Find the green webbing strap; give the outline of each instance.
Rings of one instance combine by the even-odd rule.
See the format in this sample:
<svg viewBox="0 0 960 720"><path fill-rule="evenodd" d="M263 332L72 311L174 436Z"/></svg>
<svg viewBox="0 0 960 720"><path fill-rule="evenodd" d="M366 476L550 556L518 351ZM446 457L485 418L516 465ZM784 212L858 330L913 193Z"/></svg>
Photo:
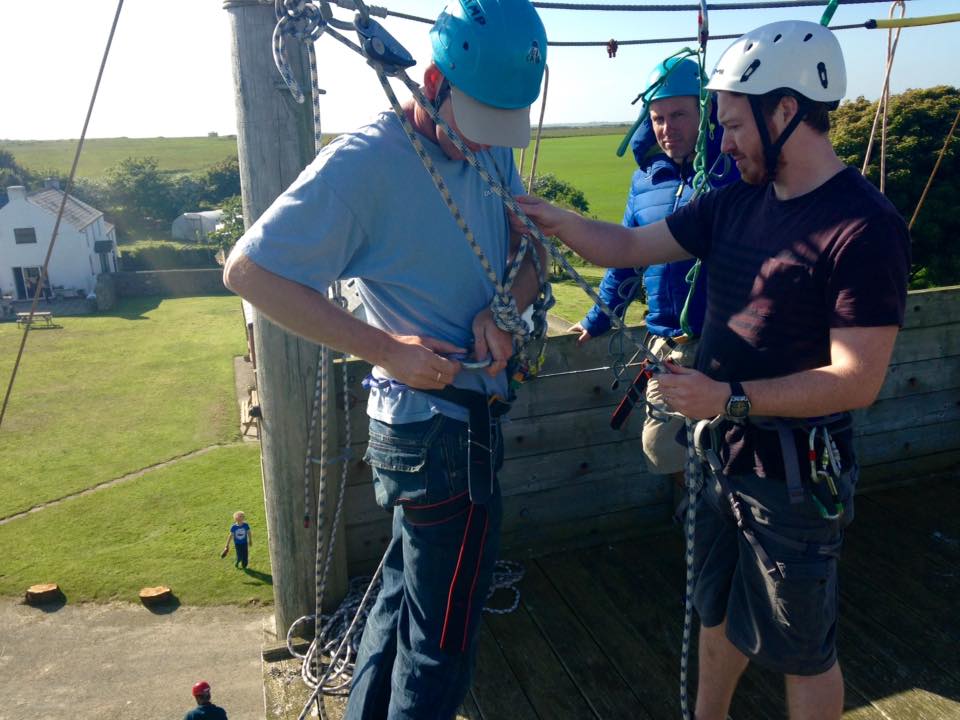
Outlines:
<svg viewBox="0 0 960 720"><path fill-rule="evenodd" d="M685 335L691 338L695 336L689 323L689 316L691 301L693 295L698 281L701 268L701 262L698 258L687 274L685 278L689 286L689 290L684 302L680 317L680 323L681 329Z"/></svg>
<svg viewBox="0 0 960 720"><path fill-rule="evenodd" d="M825 27L829 27L829 24L839 4L839 0L831 0L824 11L820 20L820 24Z"/></svg>
<svg viewBox="0 0 960 720"><path fill-rule="evenodd" d="M706 87L705 56L708 36L704 32L701 36L701 42L697 57L700 68L700 123L693 166L694 170L694 177L692 181L693 193L691 200L709 189L709 171L707 167L707 149L708 139L712 138L713 128L710 123L709 92ZM702 262L698 258L686 277L689 287L680 316L680 326L684 335L691 338L696 336L689 323L691 300L695 292Z"/></svg>

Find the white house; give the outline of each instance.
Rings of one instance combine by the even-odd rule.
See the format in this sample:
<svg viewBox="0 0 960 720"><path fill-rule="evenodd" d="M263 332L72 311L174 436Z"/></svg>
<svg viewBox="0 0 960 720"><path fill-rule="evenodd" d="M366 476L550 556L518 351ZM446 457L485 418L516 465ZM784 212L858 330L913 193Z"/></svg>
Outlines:
<svg viewBox="0 0 960 720"><path fill-rule="evenodd" d="M44 189L29 193L21 186L7 187L9 202L0 209L0 296L11 296L18 300L32 297L49 246L59 209L65 195L54 182L48 182ZM106 221L102 212L68 195L67 201L48 269L48 292L61 292L68 295L93 292L98 274L117 271L117 250L114 226Z"/></svg>
<svg viewBox="0 0 960 720"><path fill-rule="evenodd" d="M172 224L171 233L173 238L189 242L199 242L205 240L208 234L214 230L221 221L223 213L221 210L190 212L181 214Z"/></svg>

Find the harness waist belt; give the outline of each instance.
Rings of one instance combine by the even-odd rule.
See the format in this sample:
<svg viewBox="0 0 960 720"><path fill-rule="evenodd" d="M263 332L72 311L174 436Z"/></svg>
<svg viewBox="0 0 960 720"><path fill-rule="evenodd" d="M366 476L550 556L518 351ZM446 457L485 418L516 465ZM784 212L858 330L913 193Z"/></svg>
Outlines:
<svg viewBox="0 0 960 720"><path fill-rule="evenodd" d="M798 429L808 430L813 427L826 427L831 433L849 429L852 421L849 413L838 413L830 415L812 418L751 417L748 422L760 430L777 432L782 455L788 495L791 504L800 504L804 498L804 490L800 470L800 461L797 453L794 431Z"/></svg>
<svg viewBox="0 0 960 720"><path fill-rule="evenodd" d="M510 405L501 401L495 397L489 397L482 393L446 385L442 390L418 390L425 393L460 406L468 410L468 488L470 501L475 504L485 504L494 493L496 479L493 460L493 421L508 412Z"/></svg>

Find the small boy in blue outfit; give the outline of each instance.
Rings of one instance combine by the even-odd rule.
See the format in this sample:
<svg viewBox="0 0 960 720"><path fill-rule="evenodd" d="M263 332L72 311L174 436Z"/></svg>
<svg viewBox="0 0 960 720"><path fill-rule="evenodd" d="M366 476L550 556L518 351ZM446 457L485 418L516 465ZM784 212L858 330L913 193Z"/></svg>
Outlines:
<svg viewBox="0 0 960 720"><path fill-rule="evenodd" d="M233 541L236 553L235 567L247 568L248 560L248 551L252 541L250 526L245 521L245 514L241 510L233 514L234 522L230 529L226 544L221 555L222 558L228 553L231 540Z"/></svg>

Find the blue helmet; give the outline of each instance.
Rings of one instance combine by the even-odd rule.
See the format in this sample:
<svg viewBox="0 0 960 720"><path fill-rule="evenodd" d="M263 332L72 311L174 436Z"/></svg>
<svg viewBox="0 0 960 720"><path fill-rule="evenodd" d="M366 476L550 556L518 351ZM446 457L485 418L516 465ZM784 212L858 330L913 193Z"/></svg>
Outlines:
<svg viewBox="0 0 960 720"><path fill-rule="evenodd" d="M451 0L430 31L434 62L451 84L477 101L501 109L528 108L538 97L546 59L547 41L544 27L535 9L528 0Z"/></svg>
<svg viewBox="0 0 960 720"><path fill-rule="evenodd" d="M698 63L689 58L678 58L674 57L657 64L651 71L648 78L647 87L650 88L662 80L662 84L647 98L647 104L659 99L684 96L700 97L701 75ZM702 78L705 84L707 78Z"/></svg>

